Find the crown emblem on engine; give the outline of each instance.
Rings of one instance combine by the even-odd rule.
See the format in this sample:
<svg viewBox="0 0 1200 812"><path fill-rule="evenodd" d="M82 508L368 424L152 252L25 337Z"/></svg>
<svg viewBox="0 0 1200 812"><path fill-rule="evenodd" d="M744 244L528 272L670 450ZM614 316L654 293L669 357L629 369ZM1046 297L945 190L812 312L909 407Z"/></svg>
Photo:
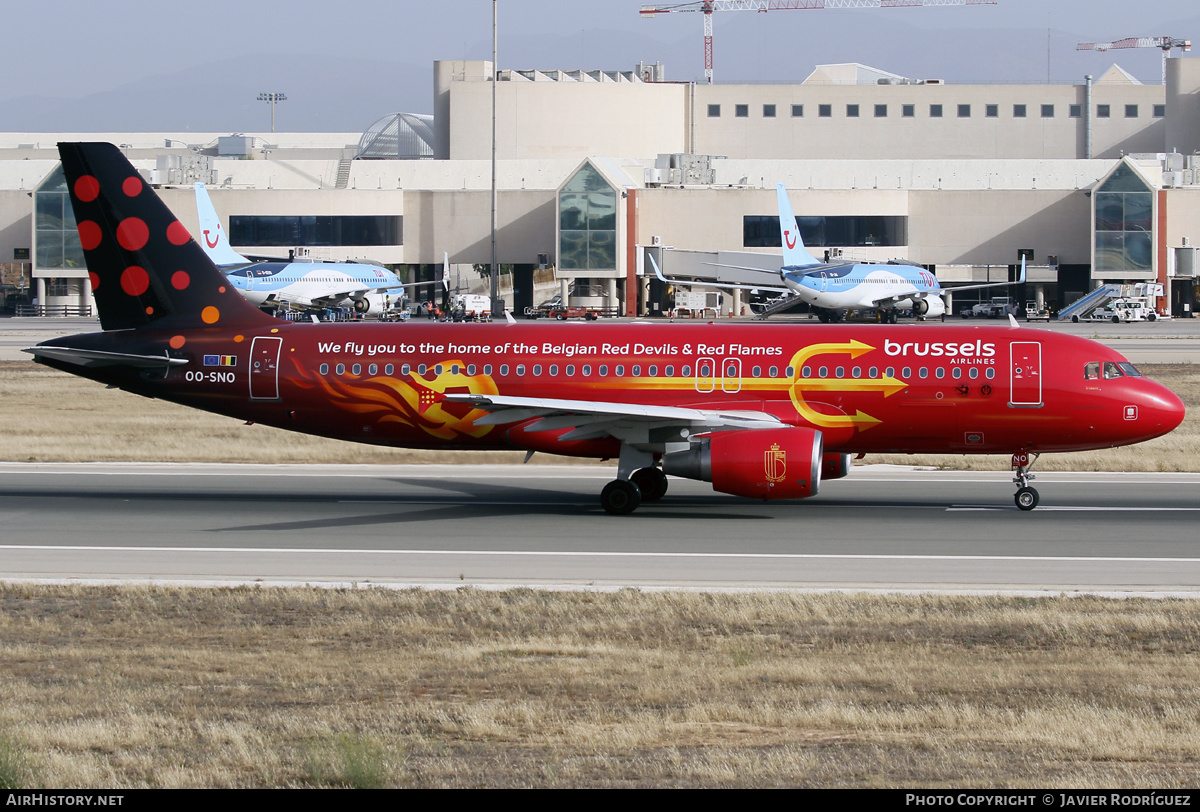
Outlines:
<svg viewBox="0 0 1200 812"><path fill-rule="evenodd" d="M764 452L764 472L766 479L770 482L780 482L786 477L786 451L782 450L778 443L773 443L771 447Z"/></svg>

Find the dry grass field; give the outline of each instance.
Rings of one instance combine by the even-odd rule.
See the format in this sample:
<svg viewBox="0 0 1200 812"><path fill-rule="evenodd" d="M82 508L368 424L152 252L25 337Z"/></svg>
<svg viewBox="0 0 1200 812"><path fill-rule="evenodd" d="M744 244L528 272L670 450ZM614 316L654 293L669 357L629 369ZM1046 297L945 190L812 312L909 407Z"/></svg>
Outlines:
<svg viewBox="0 0 1200 812"><path fill-rule="evenodd" d="M381 448L307 436L263 426L246 426L240 421L125 393L29 362L0 362L0 390L3 394L5 420L0 425L0 458L9 461L54 462L90 461L316 463L396 464L429 462L519 463L525 455L521 452L466 452L444 453ZM1173 389L1190 407L1184 423L1169 436L1133 447L1069 454L1048 455L1039 461L1036 470L1153 471L1200 471L1200 369L1187 365L1147 365L1143 371ZM931 466L951 469L1009 470L1008 456L912 455L869 455L863 462ZM558 464L593 461L539 454L532 461Z"/></svg>
<svg viewBox="0 0 1200 812"><path fill-rule="evenodd" d="M769 593L583 593L273 589L198 589L0 585L0 786L8 763L11 784L63 787L533 786L1110 787L1194 787L1200 770L1200 602L1180 601Z"/></svg>

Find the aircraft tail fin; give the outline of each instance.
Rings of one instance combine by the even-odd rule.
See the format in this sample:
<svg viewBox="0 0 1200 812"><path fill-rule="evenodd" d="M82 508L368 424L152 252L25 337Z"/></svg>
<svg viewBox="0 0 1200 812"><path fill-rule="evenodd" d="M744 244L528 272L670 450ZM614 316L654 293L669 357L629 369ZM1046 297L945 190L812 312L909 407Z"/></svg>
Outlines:
<svg viewBox="0 0 1200 812"><path fill-rule="evenodd" d="M783 249L784 267L791 268L817 265L821 264L806 249L801 238L794 213L786 190L783 183L778 183L777 188L781 241Z"/></svg>
<svg viewBox="0 0 1200 812"><path fill-rule="evenodd" d="M276 321L248 303L209 259L181 223L115 146L107 143L59 143L60 154L102 328L106 330L133 329L151 326L164 328L267 324Z"/></svg>
<svg viewBox="0 0 1200 812"><path fill-rule="evenodd" d="M233 250L221 225L204 183L196 182L195 187L196 203L199 226L203 240L201 247L212 262L219 267L250 263L249 259Z"/></svg>

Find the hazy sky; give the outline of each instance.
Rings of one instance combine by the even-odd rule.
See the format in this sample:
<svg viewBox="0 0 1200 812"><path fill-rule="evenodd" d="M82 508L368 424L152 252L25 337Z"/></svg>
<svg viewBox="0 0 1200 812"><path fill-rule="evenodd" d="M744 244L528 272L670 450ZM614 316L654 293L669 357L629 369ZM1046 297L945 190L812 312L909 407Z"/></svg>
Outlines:
<svg viewBox="0 0 1200 812"><path fill-rule="evenodd" d="M5 68L0 79L0 114L10 117L99 94L123 91L107 103L137 108L139 97L166 107L188 105L170 90L211 79L237 96L247 87L287 92L290 100L279 108L282 130L290 117L310 129L327 96L305 89L325 79L351 97L357 87L377 100L379 114L398 109L431 113L432 62L436 59L491 58L491 3L487 0L345 0L336 4L306 0L213 0L192 4L163 3L159 0L118 0L108 3L45 0L6 6ZM906 75L961 81L1070 81L1101 72L1115 60L1145 81L1158 81L1159 53L1152 50L1076 54L1074 41L1165 35L1200 39L1200 6L1193 0L998 0L996 5L970 7L717 13L714 17L717 81L800 80L819 62L858 61ZM500 67L631 69L637 60L663 61L669 80L703 79L702 14L678 13L640 19L638 1L500 0ZM265 117L265 107L239 100L240 109ZM195 106L220 107L222 102L207 97ZM205 110L192 110L192 116L202 128Z"/></svg>

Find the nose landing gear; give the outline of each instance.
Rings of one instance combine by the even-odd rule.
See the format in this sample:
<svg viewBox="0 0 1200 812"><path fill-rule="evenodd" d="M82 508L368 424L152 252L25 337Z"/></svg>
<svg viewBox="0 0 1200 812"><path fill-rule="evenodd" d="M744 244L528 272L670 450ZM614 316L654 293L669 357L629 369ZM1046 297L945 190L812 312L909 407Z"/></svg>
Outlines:
<svg viewBox="0 0 1200 812"><path fill-rule="evenodd" d="M1027 483L1036 478L1030 471L1041 454L1034 452L1017 452L1012 455L1012 467L1016 469L1016 474L1013 479L1014 484L1019 486L1014 496L1015 506L1024 511L1033 510L1039 504L1040 498L1038 491Z"/></svg>

